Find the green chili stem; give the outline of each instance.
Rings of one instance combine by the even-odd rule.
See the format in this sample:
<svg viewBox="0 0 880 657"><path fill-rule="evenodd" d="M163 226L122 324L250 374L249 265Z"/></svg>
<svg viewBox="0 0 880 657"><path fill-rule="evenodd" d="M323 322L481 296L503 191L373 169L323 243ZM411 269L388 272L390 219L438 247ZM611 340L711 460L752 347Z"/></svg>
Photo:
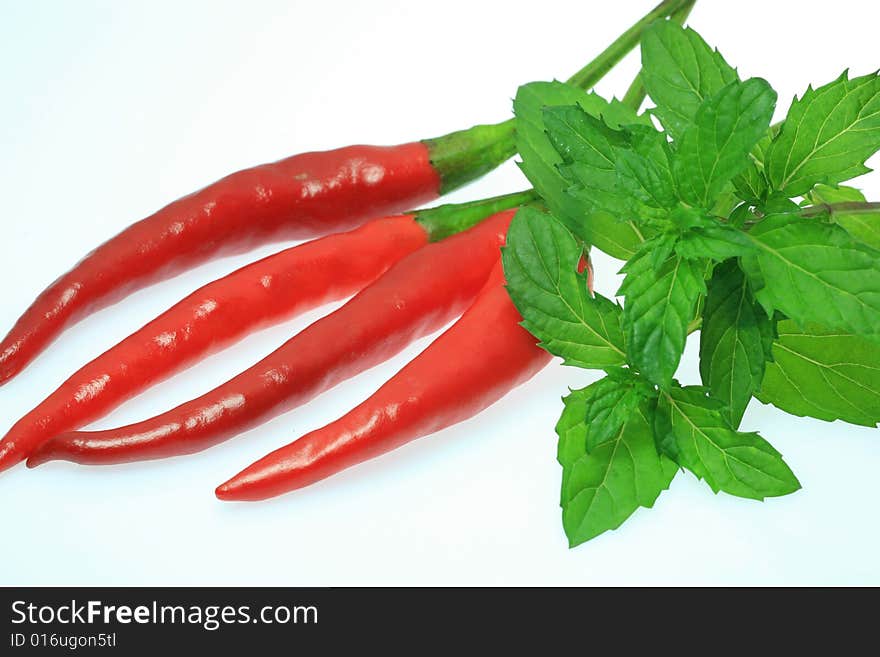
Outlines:
<svg viewBox="0 0 880 657"><path fill-rule="evenodd" d="M533 202L539 198L534 190L526 190L519 192L469 202L443 205L415 212L415 219L425 230L428 234L429 240L433 242L463 231L478 223L485 218L496 213Z"/></svg>

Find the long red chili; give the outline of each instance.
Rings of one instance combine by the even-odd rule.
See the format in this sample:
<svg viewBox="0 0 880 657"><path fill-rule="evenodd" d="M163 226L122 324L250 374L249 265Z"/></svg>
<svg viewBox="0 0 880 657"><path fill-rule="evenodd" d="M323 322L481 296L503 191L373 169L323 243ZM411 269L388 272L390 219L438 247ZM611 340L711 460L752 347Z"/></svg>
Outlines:
<svg viewBox="0 0 880 657"><path fill-rule="evenodd" d="M397 213L415 207L482 175L514 154L512 122L477 127L435 139L389 147L354 146L323 152L306 153L234 173L165 207L129 227L97 248L43 291L19 319L0 344L0 384L17 374L70 324L140 288L194 266L222 253L240 252L271 241L308 238L348 230L370 218Z"/></svg>
<svg viewBox="0 0 880 657"><path fill-rule="evenodd" d="M64 459L87 464L107 464L166 457L200 451L300 404L340 382L393 356L410 342L437 329L458 316L472 302L498 258L514 209L493 215L466 231L428 245L404 258L339 309L312 324L254 366L202 396L148 420L114 430L64 433L44 443L27 461L30 467L51 459Z"/></svg>
<svg viewBox="0 0 880 657"><path fill-rule="evenodd" d="M503 272L499 263L476 300L457 322L364 402L339 419L265 456L217 488L216 495L222 500L256 501L276 496L311 484L419 438L472 417L530 378L550 361L549 353L538 347L534 337L519 325L521 318L505 291Z"/></svg>
<svg viewBox="0 0 880 657"><path fill-rule="evenodd" d="M428 243L459 232L496 212L533 199L533 192L524 192L470 203L442 206L416 213L374 220L357 229L302 244L257 261L200 288L112 348L78 370L40 404L16 423L0 442L0 470L27 456L38 444L62 432L82 427L151 385L249 333L326 302L345 297L363 288L402 258Z"/></svg>

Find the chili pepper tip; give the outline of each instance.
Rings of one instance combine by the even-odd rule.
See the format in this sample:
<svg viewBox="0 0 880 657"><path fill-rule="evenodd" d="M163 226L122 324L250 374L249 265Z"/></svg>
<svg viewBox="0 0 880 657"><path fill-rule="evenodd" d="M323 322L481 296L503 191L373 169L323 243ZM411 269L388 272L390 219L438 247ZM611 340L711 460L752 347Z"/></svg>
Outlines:
<svg viewBox="0 0 880 657"><path fill-rule="evenodd" d="M64 457L58 453L56 447L57 443L53 439L44 443L29 455L26 461L26 467L31 470L49 461Z"/></svg>
<svg viewBox="0 0 880 657"><path fill-rule="evenodd" d="M215 490L215 495L219 500L226 501L236 501L240 499L236 495L236 489L238 488L235 484L235 478L234 478L218 486Z"/></svg>
<svg viewBox="0 0 880 657"><path fill-rule="evenodd" d="M265 485L260 487L260 481L266 477L266 471L258 461L232 477L215 489L215 496L222 501L258 501L273 497L272 493L267 494Z"/></svg>

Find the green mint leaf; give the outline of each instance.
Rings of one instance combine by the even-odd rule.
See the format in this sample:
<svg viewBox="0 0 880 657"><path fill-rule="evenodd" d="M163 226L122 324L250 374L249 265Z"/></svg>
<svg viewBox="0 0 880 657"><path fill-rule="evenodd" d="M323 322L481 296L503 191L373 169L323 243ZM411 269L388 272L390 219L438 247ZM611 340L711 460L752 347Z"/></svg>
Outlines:
<svg viewBox="0 0 880 657"><path fill-rule="evenodd" d="M705 98L711 96L738 78L736 71L730 67L716 50L711 49L695 31L668 21L658 21L643 33L641 45L642 69L641 78L649 95L656 105L654 112L670 135L676 140L693 121L698 108Z"/></svg>
<svg viewBox="0 0 880 657"><path fill-rule="evenodd" d="M830 213L831 220L842 227L853 237L872 248L880 250L880 211L874 210L869 212L861 211L856 212L836 211ZM857 189L845 186L833 187L818 183L807 196L808 200L814 204L832 204L854 202L866 202L865 196Z"/></svg>
<svg viewBox="0 0 880 657"><path fill-rule="evenodd" d="M662 219L677 202L669 161L669 146L663 134L651 127L638 125L623 129L615 129L585 112L578 106L547 108L544 113L544 122L551 141L565 162L558 170L573 184L566 192L581 203L584 211L588 213L602 212L612 215L622 222L631 221L641 225L645 220Z"/></svg>
<svg viewBox="0 0 880 657"><path fill-rule="evenodd" d="M626 298L623 314L623 323L629 360L648 380L661 386L669 385L678 366L686 341L688 325L692 318L700 296L705 292L705 261L686 260L675 255L666 260L658 271L654 268L650 252L643 251L627 263L622 270L626 275L618 294Z"/></svg>
<svg viewBox="0 0 880 657"><path fill-rule="evenodd" d="M669 144L664 134L649 126L632 126L627 128L630 149L618 149L616 153L616 163L617 181L629 201L628 211L636 217L644 219L662 219L678 204L678 200L671 168L671 156Z"/></svg>
<svg viewBox="0 0 880 657"><path fill-rule="evenodd" d="M523 318L523 326L539 339L542 347L553 354L562 357L566 364L598 369L623 364L625 360L625 342L620 323L621 307L598 294L593 297L588 293L585 275L577 273L576 266L582 252L581 247L565 227L554 217L532 208L522 208L517 213L508 231L507 244L501 252L510 296Z"/></svg>
<svg viewBox="0 0 880 657"><path fill-rule="evenodd" d="M563 399L564 409L556 426L556 432L559 436L558 461L567 467L599 445L615 437L627 422L642 400L652 393L651 387L639 381L632 373L625 377L606 376L584 388L572 391ZM630 372L621 368L620 372Z"/></svg>
<svg viewBox="0 0 880 657"><path fill-rule="evenodd" d="M766 173L772 187L789 197L805 195L816 183L837 184L870 171L864 164L865 160L880 148L880 77L876 73L850 79L845 71L837 80L816 89L809 88L800 99L794 99L781 130L771 146L766 165Z"/></svg>
<svg viewBox="0 0 880 657"><path fill-rule="evenodd" d="M722 413L731 427L738 427L750 399L761 387L767 355L765 346L773 335L772 322L756 302L745 277L734 259L717 266L709 282L700 334L700 373L703 384L709 389L712 396L725 404Z"/></svg>
<svg viewBox="0 0 880 657"><path fill-rule="evenodd" d="M636 252L645 238L644 229L640 229L630 222L620 223L613 216L599 212L587 215L578 201L565 193L570 184L556 169L563 160L549 140L543 121L544 107L577 105L593 116L603 116L605 121L611 125L628 124L649 121L646 115L641 117L617 100L606 101L597 95L560 82L535 82L519 88L514 104L517 125L516 132L517 147L522 159L520 168L544 200L551 212L561 220L573 234L616 258L627 259Z"/></svg>
<svg viewBox="0 0 880 657"><path fill-rule="evenodd" d="M681 234L692 228L707 226L713 220L702 211L698 209L680 205L670 212L669 219L671 226Z"/></svg>
<svg viewBox="0 0 880 657"><path fill-rule="evenodd" d="M748 236L740 230L729 225L721 224L709 218L705 225L692 227L683 233L675 244L675 253L681 257L688 259L696 259L707 258L717 262L721 262L731 258L739 257L755 248Z"/></svg>
<svg viewBox="0 0 880 657"><path fill-rule="evenodd" d="M801 208L799 205L787 197L776 194L770 196L758 205L757 208L762 215L783 214L796 214L800 212Z"/></svg>
<svg viewBox="0 0 880 657"><path fill-rule="evenodd" d="M680 198L690 205L709 210L732 178L743 171L748 164L750 151L766 132L775 106L776 94L765 80L753 78L743 82L733 82L701 102L691 124L684 129L679 140L673 165Z"/></svg>
<svg viewBox="0 0 880 657"><path fill-rule="evenodd" d="M777 310L800 323L813 322L864 336L880 336L880 252L860 243L839 226L793 215L782 214L767 217L747 234L758 248L742 257L741 265L748 275L757 299L770 314Z"/></svg>
<svg viewBox="0 0 880 657"><path fill-rule="evenodd" d="M820 183L815 186L805 197L808 202L812 204L827 204L849 202L865 202L866 199L864 195L859 189L849 186L842 185L838 186L825 185Z"/></svg>
<svg viewBox="0 0 880 657"><path fill-rule="evenodd" d="M603 533L617 528L640 507L651 508L660 493L667 488L677 471L676 465L667 457L658 453L654 439L650 408L645 404L633 410L625 424L610 438L587 453L584 435L575 448L575 441L570 438L564 459L559 459L563 466L562 502L563 514L563 526L572 548ZM579 407L580 401L566 403L566 411ZM574 395L581 395L583 391L577 391Z"/></svg>
<svg viewBox="0 0 880 657"><path fill-rule="evenodd" d="M707 483L714 492L722 491L736 496L760 500L765 498L789 494L800 488L799 483L778 452L757 433L738 432L731 427L722 414L723 404L707 396L701 387L673 387L661 394L656 407L655 431L662 437L659 443L665 447L672 446L675 460Z"/></svg>
<svg viewBox="0 0 880 657"><path fill-rule="evenodd" d="M590 115L577 106L550 107L544 111L544 124L551 142L565 163L557 168L571 185L567 192L578 200L586 213L605 212L621 220L627 217L629 201L626 194L617 186L616 151L627 146L626 136L622 132L612 129L601 120Z"/></svg>
<svg viewBox="0 0 880 657"><path fill-rule="evenodd" d="M759 217L755 212L755 210L749 202L743 202L736 206L730 213L728 219L729 225L741 229L749 223L753 223L757 221Z"/></svg>
<svg viewBox="0 0 880 657"><path fill-rule="evenodd" d="M679 236L671 232L664 232L646 241L642 252L650 253L651 259L651 266L655 273L659 273L665 263L673 253Z"/></svg>
<svg viewBox="0 0 880 657"><path fill-rule="evenodd" d="M586 449L589 453L599 445L613 438L620 430L643 400L653 393L653 387L641 380L629 370L620 369L618 375L608 375L582 390L587 395L585 420L586 432Z"/></svg>
<svg viewBox="0 0 880 657"><path fill-rule="evenodd" d="M740 199L754 203L759 203L769 191L769 184L766 180L762 171L754 161L747 164L743 172L733 178L733 183L736 194Z"/></svg>
<svg viewBox="0 0 880 657"><path fill-rule="evenodd" d="M829 421L840 419L857 425L876 426L880 420L880 346L872 340L811 324L802 329L789 319L778 323L778 336L772 346L773 362L768 363L759 399L794 415L807 416Z"/></svg>
<svg viewBox="0 0 880 657"><path fill-rule="evenodd" d="M750 161L746 168L738 175L733 180L734 187L739 198L754 203L759 203L768 197L770 186L765 173L765 164L768 152L773 140L781 128L781 124L775 124L770 126L767 132L758 142L750 153Z"/></svg>
<svg viewBox="0 0 880 657"><path fill-rule="evenodd" d="M733 183L736 194L740 199L754 203L759 203L769 194L769 184L763 172L763 164L756 159L763 156L762 149L766 148L770 142L769 138L760 140L750 154L750 160L742 172L733 178Z"/></svg>
<svg viewBox="0 0 880 657"><path fill-rule="evenodd" d="M588 387L571 391L562 399L564 407L556 426L555 430L559 438L557 454L557 460L564 467L563 476L569 470L570 466L583 456L586 450L586 444L587 426L586 422L587 404L591 394ZM565 488L565 482L563 482L563 491Z"/></svg>

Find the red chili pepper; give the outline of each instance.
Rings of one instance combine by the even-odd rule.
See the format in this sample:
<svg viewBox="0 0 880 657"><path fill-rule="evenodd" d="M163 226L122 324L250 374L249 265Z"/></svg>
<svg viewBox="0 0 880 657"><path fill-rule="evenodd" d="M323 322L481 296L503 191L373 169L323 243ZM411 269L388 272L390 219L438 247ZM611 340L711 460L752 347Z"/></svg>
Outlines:
<svg viewBox="0 0 880 657"><path fill-rule="evenodd" d="M70 324L140 288L194 266L222 253L242 252L261 244L282 240L307 238L348 230L370 218L400 212L419 205L484 174L514 154L511 121L491 126L479 126L436 139L390 147L354 146L323 152L306 153L234 173L189 196L183 197L133 225L98 247L41 293L0 344L0 384L17 374Z"/></svg>
<svg viewBox="0 0 880 657"><path fill-rule="evenodd" d="M82 427L161 379L261 327L267 326L331 300L343 298L363 288L403 257L425 245L465 229L488 215L535 198L530 191L470 203L442 206L412 214L374 220L353 231L319 239L286 250L246 266L195 291L173 307L77 371L39 405L17 422L0 442L0 470L27 456L36 446L59 433Z"/></svg>
<svg viewBox="0 0 880 657"><path fill-rule="evenodd" d="M28 460L29 467L57 458L88 464L107 464L166 457L200 451L303 403L336 384L393 356L415 339L431 333L459 315L472 301L494 266L514 210L506 210L461 233L429 245L404 258L339 309L314 323L251 368L202 396L156 417L123 428L94 432L73 432L59 435L39 447Z"/></svg>
<svg viewBox="0 0 880 657"><path fill-rule="evenodd" d="M503 271L499 262L477 299L457 322L364 402L339 419L265 456L217 488L216 495L222 500L256 501L276 496L311 484L419 438L472 417L530 378L551 360L550 354L537 346L535 338L519 325L522 320L504 289Z"/></svg>
<svg viewBox="0 0 880 657"><path fill-rule="evenodd" d="M577 266L578 273L587 272L587 289L592 292L594 280L593 279L593 269L589 252L585 250L580 257Z"/></svg>

